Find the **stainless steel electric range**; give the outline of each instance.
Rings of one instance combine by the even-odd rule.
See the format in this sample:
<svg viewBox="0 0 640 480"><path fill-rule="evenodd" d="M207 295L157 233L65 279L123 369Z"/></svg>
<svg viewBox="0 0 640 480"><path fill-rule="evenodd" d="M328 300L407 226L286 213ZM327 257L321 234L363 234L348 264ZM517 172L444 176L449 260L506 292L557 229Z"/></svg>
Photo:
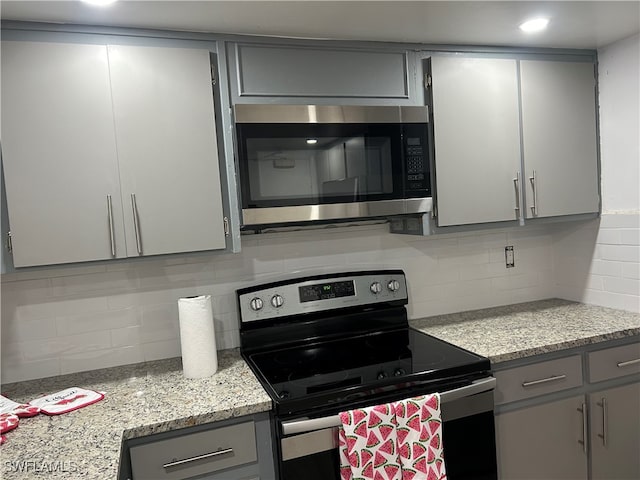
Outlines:
<svg viewBox="0 0 640 480"><path fill-rule="evenodd" d="M253 286L237 290L240 319L241 353L273 400L273 427L279 478L286 480L339 480L339 462L337 448L338 412L379 404L428 393L440 392L442 401L444 459L449 480L497 479L493 406L493 393L495 382L487 359L411 328L407 319L408 290L404 273L400 270L379 270L307 276Z"/></svg>

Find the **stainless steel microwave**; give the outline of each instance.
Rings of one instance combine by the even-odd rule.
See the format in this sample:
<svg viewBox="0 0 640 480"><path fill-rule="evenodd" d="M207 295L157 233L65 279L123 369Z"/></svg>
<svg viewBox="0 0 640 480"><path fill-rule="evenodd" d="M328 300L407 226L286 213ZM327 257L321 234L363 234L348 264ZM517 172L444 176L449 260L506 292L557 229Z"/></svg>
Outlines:
<svg viewBox="0 0 640 480"><path fill-rule="evenodd" d="M428 212L431 208L431 182L428 141L428 108L418 106L337 106L303 105L255 105L244 104L235 106L236 135L243 223L244 227L289 225L313 222L330 222Z"/></svg>

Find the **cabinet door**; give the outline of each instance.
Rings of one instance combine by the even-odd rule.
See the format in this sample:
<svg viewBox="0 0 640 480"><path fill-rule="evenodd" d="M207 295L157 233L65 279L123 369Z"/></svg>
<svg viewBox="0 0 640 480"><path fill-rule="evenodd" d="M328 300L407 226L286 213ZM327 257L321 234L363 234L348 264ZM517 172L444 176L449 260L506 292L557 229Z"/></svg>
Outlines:
<svg viewBox="0 0 640 480"><path fill-rule="evenodd" d="M431 57L434 128L436 191L438 211L438 226L444 226L514 220L519 219L517 175L521 168L518 99L517 66L515 60L502 59L444 57Z"/></svg>
<svg viewBox="0 0 640 480"><path fill-rule="evenodd" d="M591 442L592 448L592 480L608 479L612 480L635 479L640 478L640 382L630 385L606 390L590 395Z"/></svg>
<svg viewBox="0 0 640 480"><path fill-rule="evenodd" d="M127 238L127 254L133 256L207 250L224 248L225 244L211 73L209 52L204 50L131 46L108 46L118 152Z"/></svg>
<svg viewBox="0 0 640 480"><path fill-rule="evenodd" d="M6 183L7 203L13 246L14 265L18 267L86 261L125 256L123 225L106 46L94 45L2 41L2 156Z"/></svg>
<svg viewBox="0 0 640 480"><path fill-rule="evenodd" d="M522 120L527 203L526 214L527 218L598 212L599 207L594 64L588 63L523 60L521 64Z"/></svg>
<svg viewBox="0 0 640 480"><path fill-rule="evenodd" d="M587 457L584 449L585 419L582 412L585 408L583 395L542 405L497 415L496 420L497 454L499 478L503 480L528 479L532 480L547 479L587 479Z"/></svg>

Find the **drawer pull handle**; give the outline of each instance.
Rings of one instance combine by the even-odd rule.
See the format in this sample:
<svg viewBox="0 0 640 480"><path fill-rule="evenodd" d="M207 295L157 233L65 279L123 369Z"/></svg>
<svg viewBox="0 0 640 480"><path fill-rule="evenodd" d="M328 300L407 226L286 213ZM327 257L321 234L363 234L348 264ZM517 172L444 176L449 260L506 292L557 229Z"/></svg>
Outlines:
<svg viewBox="0 0 640 480"><path fill-rule="evenodd" d="M640 358L636 359L617 363L617 366L620 368L636 364L640 363Z"/></svg>
<svg viewBox="0 0 640 480"><path fill-rule="evenodd" d="M538 385L550 382L566 379L566 375L561 375L553 376L546 378L542 379L533 381L526 381L522 383L522 386L526 388L531 386Z"/></svg>
<svg viewBox="0 0 640 480"><path fill-rule="evenodd" d="M596 404L602 408L602 434L597 434L602 440L603 446L607 447L608 427L608 420L607 422L608 413L607 400L603 397L600 402Z"/></svg>
<svg viewBox="0 0 640 480"><path fill-rule="evenodd" d="M231 453L233 453L233 448L228 448L201 455L196 456L181 460L176 460L163 465L163 468L166 469L177 466L200 460L214 457Z"/></svg>
<svg viewBox="0 0 640 480"><path fill-rule="evenodd" d="M582 416L582 439L577 442L583 446L583 451L586 455L588 448L587 442L587 438L588 433L587 426L588 419L587 418L587 407L586 403L582 403L580 408L577 409L578 412L581 412Z"/></svg>

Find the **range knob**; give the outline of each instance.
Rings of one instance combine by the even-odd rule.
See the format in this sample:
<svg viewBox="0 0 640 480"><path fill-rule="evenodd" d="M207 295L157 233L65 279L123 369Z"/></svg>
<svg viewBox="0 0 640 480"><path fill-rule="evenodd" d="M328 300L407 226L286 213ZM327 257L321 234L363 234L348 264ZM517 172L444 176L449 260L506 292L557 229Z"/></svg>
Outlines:
<svg viewBox="0 0 640 480"><path fill-rule="evenodd" d="M373 294L377 294L381 292L382 291L382 287L380 283L378 282L373 282L370 286L370 290Z"/></svg>
<svg viewBox="0 0 640 480"><path fill-rule="evenodd" d="M377 379L380 380L384 379L388 377L388 374L384 371L380 371L377 375Z"/></svg>
<svg viewBox="0 0 640 480"><path fill-rule="evenodd" d="M282 296L278 294L276 294L271 297L271 304L274 308L278 308L282 306L284 302L284 300Z"/></svg>
<svg viewBox="0 0 640 480"><path fill-rule="evenodd" d="M389 290L393 292L397 291L400 287L400 283L396 280L390 280L387 285L388 289Z"/></svg>
<svg viewBox="0 0 640 480"><path fill-rule="evenodd" d="M406 374L406 371L402 368L396 368L394 372L394 376L402 376Z"/></svg>
<svg viewBox="0 0 640 480"><path fill-rule="evenodd" d="M260 297L255 297L250 300L250 308L254 311L258 311L262 309L263 307L263 301Z"/></svg>

